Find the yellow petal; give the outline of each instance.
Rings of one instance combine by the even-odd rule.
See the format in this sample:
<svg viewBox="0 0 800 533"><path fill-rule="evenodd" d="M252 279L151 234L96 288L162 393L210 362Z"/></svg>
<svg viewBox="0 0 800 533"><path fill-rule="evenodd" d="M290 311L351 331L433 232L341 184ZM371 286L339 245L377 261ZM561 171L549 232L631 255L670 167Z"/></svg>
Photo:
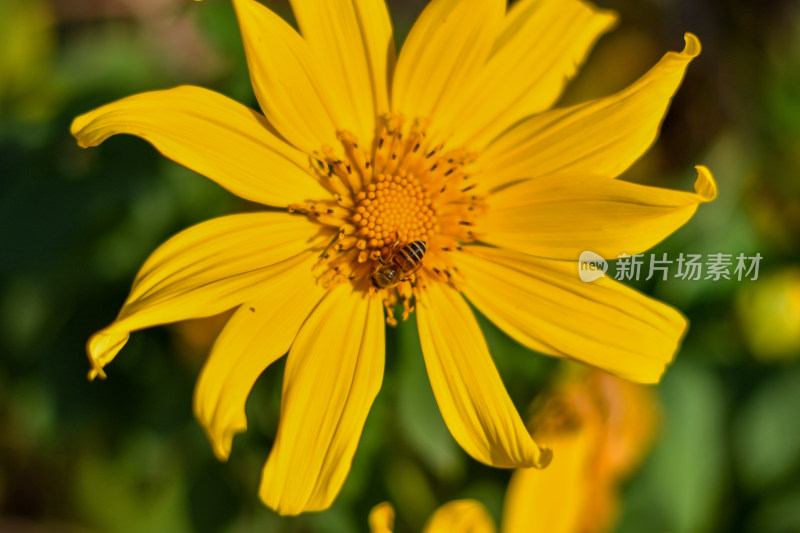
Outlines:
<svg viewBox="0 0 800 533"><path fill-rule="evenodd" d="M383 502L377 505L371 510L368 518L370 529L370 533L392 533L394 528L394 523L395 513L392 505L388 502Z"/></svg>
<svg viewBox="0 0 800 533"><path fill-rule="evenodd" d="M417 322L427 370L436 399L445 421L452 435L465 451L478 461L498 467L536 466L542 468L550 461L551 450L540 449L530 436L506 391L492 360L480 329L470 309L459 293L442 283L428 283L426 297L417 307Z"/></svg>
<svg viewBox="0 0 800 533"><path fill-rule="evenodd" d="M449 502L440 507L430 518L423 529L423 533L494 533L496 529L493 520L485 506L476 500L464 499Z"/></svg>
<svg viewBox="0 0 800 533"><path fill-rule="evenodd" d="M452 104L459 93L468 89L479 75L490 53L501 28L505 7L505 0L433 0L424 10L412 28L400 52L392 88L392 108L408 117L428 118L432 120L432 126L443 135L448 134L463 123L463 117L458 117Z"/></svg>
<svg viewBox="0 0 800 533"><path fill-rule="evenodd" d="M391 23L385 2L381 0L327 0L323 2L316 0L292 0L292 7L303 36L317 59L327 87L342 114L343 122L337 123L340 127L349 130L365 143L375 136L375 118L389 112L388 83L393 72L396 52Z"/></svg>
<svg viewBox="0 0 800 533"><path fill-rule="evenodd" d="M86 347L92 367L88 378L105 377L102 368L111 361L127 341L131 331L182 320L215 315L259 296L259 284L304 263L312 253L306 251L316 244L318 226L304 217L278 213L253 213L221 217L194 226L174 236L158 248L147 260L138 273L131 291L115 322L91 336ZM308 271L308 283L313 283L313 276Z"/></svg>
<svg viewBox="0 0 800 533"><path fill-rule="evenodd" d="M490 144L481 155L482 168L485 172L487 187L494 188L521 179L548 175L556 173L578 175L618 176L643 154L655 140L662 120L691 60L700 53L700 42L694 35L686 33L686 46L682 52L669 52L647 73L631 86L615 95L567 108L545 112L523 121L503 134Z"/></svg>
<svg viewBox="0 0 800 533"><path fill-rule="evenodd" d="M245 401L256 380L269 365L287 352L301 326L326 292L308 275L317 259L313 254L306 262L263 283L258 290L267 296L245 302L234 314L218 337L199 377L194 396L194 413L205 429L217 457L221 460L227 460L234 435L246 430Z"/></svg>
<svg viewBox="0 0 800 533"><path fill-rule="evenodd" d="M336 497L348 473L370 407L381 386L384 364L384 319L381 299L354 292L350 284L342 284L332 290L317 307L300 330L288 356L284 377L280 422L275 443L262 473L260 496L267 505L284 516L327 509Z"/></svg>
<svg viewBox="0 0 800 533"><path fill-rule="evenodd" d="M525 468L516 470L512 476L505 496L502 521L502 533L575 533L580 530L582 515L592 493L591 479L589 475L591 448L595 443L585 432L579 431L576 435L566 436L547 442L554 448L555 456L550 466L543 470Z"/></svg>
<svg viewBox="0 0 800 533"><path fill-rule="evenodd" d="M510 251L472 245L458 257L458 267L464 278L463 292L484 315L520 343L540 352L581 361L633 381L651 383L657 382L676 351L686 328L686 321L677 311L609 278L602 278L588 284L578 278L577 263L542 259Z"/></svg>
<svg viewBox="0 0 800 533"><path fill-rule="evenodd" d="M304 39L281 18L254 0L233 0L242 34L252 85L261 108L270 123L293 145L307 153L318 150L324 145L337 146L335 111L334 105L339 104L332 99L316 60Z"/></svg>
<svg viewBox="0 0 800 533"><path fill-rule="evenodd" d="M607 259L615 259L622 254L633 255L644 251L661 241L688 221L696 211L698 204L712 201L716 196L716 185L712 174L706 167L697 166L698 175L694 187L694 193L641 185L622 181L589 177L554 176L529 180L510 186L488 197L489 209L487 215L479 220L476 231L484 242L534 255L554 259L577 260L581 252L587 250L595 252Z"/></svg>
<svg viewBox="0 0 800 533"><path fill-rule="evenodd" d="M149 142L165 156L211 179L240 197L267 205L282 206L297 202L325 197L327 192L309 173L308 158L272 133L269 125L260 114L218 93L197 87L183 86L172 89L138 94L101 107L78 117L72 122L71 131L82 147L96 146L112 135L129 134L138 136Z"/></svg>
<svg viewBox="0 0 800 533"><path fill-rule="evenodd" d="M557 100L567 82L573 77L598 38L614 26L618 18L612 12L602 11L580 0L523 0L513 4L504 19L503 30L494 45L493 53L471 90L462 91L455 106L460 108L459 115L468 117L454 133L452 145L466 145L480 150L506 129L522 119L547 109Z"/></svg>

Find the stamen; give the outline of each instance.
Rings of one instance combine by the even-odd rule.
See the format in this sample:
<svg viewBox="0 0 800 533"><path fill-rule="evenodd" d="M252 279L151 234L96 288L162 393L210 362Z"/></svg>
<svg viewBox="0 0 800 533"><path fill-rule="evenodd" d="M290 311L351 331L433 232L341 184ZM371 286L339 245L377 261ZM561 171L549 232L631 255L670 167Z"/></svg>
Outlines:
<svg viewBox="0 0 800 533"><path fill-rule="evenodd" d="M425 289L427 279L432 278L457 287L462 281L450 252L462 250L461 243L475 240L472 230L486 206L478 194L466 195L478 187L472 162L474 154L463 149L448 150L444 141L432 146L427 137L428 119L416 119L408 126L401 114L386 115L372 143L357 139L350 131L340 131L337 137L341 144L340 148L325 146L311 156L310 167L331 194L330 199L292 204L289 208L290 212L307 216L321 226L321 231L329 236L314 268L318 283L325 288L340 283L351 283L357 289L382 298L389 325L397 324L393 307L402 305L402 319L406 320ZM426 251L417 264L401 266L391 261L399 247L415 241L424 241ZM378 266L393 264L398 269L396 283L388 288L378 288L371 280Z"/></svg>

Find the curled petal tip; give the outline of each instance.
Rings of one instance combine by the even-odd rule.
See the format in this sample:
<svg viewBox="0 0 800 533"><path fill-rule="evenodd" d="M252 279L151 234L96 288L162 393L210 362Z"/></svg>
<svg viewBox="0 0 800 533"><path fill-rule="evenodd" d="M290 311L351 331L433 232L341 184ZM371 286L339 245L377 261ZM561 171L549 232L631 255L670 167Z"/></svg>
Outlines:
<svg viewBox="0 0 800 533"><path fill-rule="evenodd" d="M605 17L607 30L610 31L614 29L618 26L620 19L619 15L616 11L608 9L598 9L597 14Z"/></svg>
<svg viewBox="0 0 800 533"><path fill-rule="evenodd" d="M543 469L547 467L551 462L553 457L553 453L551 449L546 447L540 447L540 454L537 462L535 467L539 469Z"/></svg>
<svg viewBox="0 0 800 533"><path fill-rule="evenodd" d="M102 368L102 367L97 366L90 369L87 374L88 381L93 381L98 377L102 380L106 379L106 374Z"/></svg>
<svg viewBox="0 0 800 533"><path fill-rule="evenodd" d="M696 165L695 168L699 174L694 185L695 192L700 196L703 202L709 202L715 199L718 191L716 182L710 170L705 165Z"/></svg>
<svg viewBox="0 0 800 533"><path fill-rule="evenodd" d="M702 49L701 43L698 38L693 34L689 32L684 34L685 46L682 53L692 58L697 57L700 53Z"/></svg>
<svg viewBox="0 0 800 533"><path fill-rule="evenodd" d="M234 423L228 426L218 427L214 422L210 422L198 416L197 417L205 429L211 443L214 455L221 462L227 462L231 454L233 438L238 434L246 431L247 427L246 419L239 423Z"/></svg>
<svg viewBox="0 0 800 533"><path fill-rule="evenodd" d="M227 462L229 458L231 450L232 444L232 439L233 435L230 435L224 443L214 440L212 444L213 453L217 459L221 462Z"/></svg>
<svg viewBox="0 0 800 533"><path fill-rule="evenodd" d="M103 369L116 355L126 343L129 338L129 332L119 332L107 329L94 333L87 343L87 354L91 367L88 374L88 379L91 381L98 377L105 379L106 375Z"/></svg>
<svg viewBox="0 0 800 533"><path fill-rule="evenodd" d="M81 134L81 131L86 124L85 115L82 115L75 118L72 122L70 126L70 133L76 138L77 142L80 147L85 148L89 147L89 145Z"/></svg>

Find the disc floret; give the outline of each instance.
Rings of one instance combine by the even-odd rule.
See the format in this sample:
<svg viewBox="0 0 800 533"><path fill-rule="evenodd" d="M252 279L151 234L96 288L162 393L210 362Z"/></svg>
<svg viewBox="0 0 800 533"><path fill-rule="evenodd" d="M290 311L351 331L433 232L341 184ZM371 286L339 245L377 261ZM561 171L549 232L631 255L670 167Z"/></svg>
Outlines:
<svg viewBox="0 0 800 533"><path fill-rule="evenodd" d="M319 281L324 287L349 280L357 289L380 293L388 309L396 303L404 304L404 319L412 308L409 302L419 287L404 282L390 289L374 289L368 280L381 259L387 258L395 244L422 240L428 245L423 267L418 274L423 287L425 276L434 276L452 284L457 284L457 270L448 256L450 252L475 239L472 228L476 219L485 209L482 197L474 193L477 185L471 165L475 155L463 149L446 149L444 144L431 145L427 137L427 121L417 119L406 129L403 117L395 114L385 117L380 131L368 150L348 131L339 132L340 150L325 145L312 161L319 180L332 192L332 199L318 202L292 205L290 211L305 213L329 229L332 238L318 261Z"/></svg>

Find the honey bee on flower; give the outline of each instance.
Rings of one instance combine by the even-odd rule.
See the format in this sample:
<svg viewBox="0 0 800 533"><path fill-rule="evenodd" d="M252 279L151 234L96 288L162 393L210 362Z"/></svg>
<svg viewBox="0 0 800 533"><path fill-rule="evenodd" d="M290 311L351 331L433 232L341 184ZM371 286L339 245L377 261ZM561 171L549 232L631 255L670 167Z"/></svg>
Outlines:
<svg viewBox="0 0 800 533"><path fill-rule="evenodd" d="M415 241L400 246L400 242L398 239L393 246L392 250L386 261L379 257L380 266L375 267L372 277L373 284L378 288L388 289L404 281L409 281L422 266L422 262L426 249L426 245L424 241Z"/></svg>
<svg viewBox="0 0 800 533"><path fill-rule="evenodd" d="M572 268L581 250L592 249L605 258L647 250L685 223L717 190L711 173L700 165L694 193L650 187L615 179L648 149L690 61L700 53L699 39L687 33L682 52L668 52L651 70L622 92L563 109L550 109L595 42L616 23L616 16L579 0L520 0L508 8L505 0L433 0L420 15L397 56L389 14L383 0L291 1L300 32L255 0L234 0L259 113L210 90L186 86L134 95L75 118L71 130L83 147L96 146L112 135L124 133L142 137L167 156L244 198L278 210L226 216L201 223L171 238L147 258L116 320L89 339L90 378L99 377L136 329L236 310L213 346L195 389L194 409L219 459L228 459L234 435L246 429L245 400L262 370L288 352L277 436L262 474L260 498L282 515L329 508L345 480L368 412L383 379L386 323L395 324L397 304L404 320L414 311L430 382L444 419L455 440L477 461L503 468L547 466L552 452L534 442L506 392L469 303L525 347L550 355L578 360L633 381L656 383L678 348L687 324L679 312L608 278L584 285ZM404 279L413 274L417 283L392 283L386 265Z"/></svg>

